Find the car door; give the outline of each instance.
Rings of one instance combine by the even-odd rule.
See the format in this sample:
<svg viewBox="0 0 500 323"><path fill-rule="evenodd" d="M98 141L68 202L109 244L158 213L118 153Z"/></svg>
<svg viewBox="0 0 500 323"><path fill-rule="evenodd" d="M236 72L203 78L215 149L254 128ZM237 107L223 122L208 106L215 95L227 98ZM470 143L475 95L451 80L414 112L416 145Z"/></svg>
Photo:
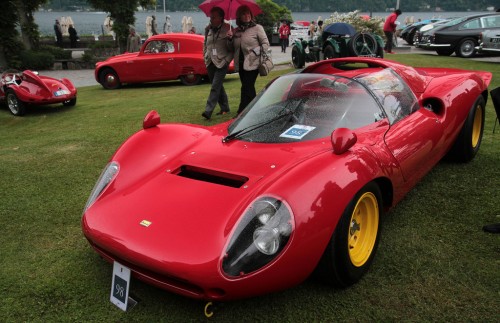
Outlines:
<svg viewBox="0 0 500 323"><path fill-rule="evenodd" d="M141 64L139 73L143 73L146 79L143 81L157 81L177 79L178 77L178 67L175 58L177 56L175 43L167 40L152 40L145 46L144 53L141 60Z"/></svg>
<svg viewBox="0 0 500 323"><path fill-rule="evenodd" d="M389 128L384 137L385 144L392 154L400 167L406 182L412 185L417 182L424 175L441 159L440 153L442 150L443 128L435 113L419 106L417 98L407 84L392 69L387 69L371 74L363 80L375 95L381 104L390 124Z"/></svg>
<svg viewBox="0 0 500 323"><path fill-rule="evenodd" d="M413 185L421 179L442 157L440 153L443 149L443 127L436 115L431 111L424 108L419 108L418 110L391 125L385 136L385 142L388 148L400 165L403 175L406 181Z"/></svg>

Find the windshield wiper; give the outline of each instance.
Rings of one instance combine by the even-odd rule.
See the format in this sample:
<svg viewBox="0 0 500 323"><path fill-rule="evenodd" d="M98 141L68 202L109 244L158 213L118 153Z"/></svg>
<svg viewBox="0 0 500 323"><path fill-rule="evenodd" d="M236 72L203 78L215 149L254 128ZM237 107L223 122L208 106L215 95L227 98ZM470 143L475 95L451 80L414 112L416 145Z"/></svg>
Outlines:
<svg viewBox="0 0 500 323"><path fill-rule="evenodd" d="M278 120L284 117L292 115L295 111L295 110L302 101L302 99L298 100L293 109L289 109L288 106L290 102L286 104L284 108L280 112L279 114L272 118L263 122L247 127L235 132L228 135L222 139L222 142L225 143L229 142L246 134Z"/></svg>

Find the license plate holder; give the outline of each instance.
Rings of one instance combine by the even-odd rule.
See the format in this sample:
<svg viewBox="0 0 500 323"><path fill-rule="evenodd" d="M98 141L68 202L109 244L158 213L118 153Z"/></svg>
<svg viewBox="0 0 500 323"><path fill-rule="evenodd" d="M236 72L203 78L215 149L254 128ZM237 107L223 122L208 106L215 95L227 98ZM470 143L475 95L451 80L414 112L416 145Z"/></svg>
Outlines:
<svg viewBox="0 0 500 323"><path fill-rule="evenodd" d="M129 304L129 290L130 286L131 270L123 265L115 261L113 264L113 271L110 301L119 308L124 311L126 311Z"/></svg>

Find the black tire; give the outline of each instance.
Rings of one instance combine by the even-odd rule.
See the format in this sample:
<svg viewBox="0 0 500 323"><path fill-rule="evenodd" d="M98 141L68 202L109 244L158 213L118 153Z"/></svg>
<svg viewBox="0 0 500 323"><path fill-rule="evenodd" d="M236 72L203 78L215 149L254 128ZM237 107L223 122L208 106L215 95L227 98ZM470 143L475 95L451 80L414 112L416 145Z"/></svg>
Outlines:
<svg viewBox="0 0 500 323"><path fill-rule="evenodd" d="M463 163L471 161L477 154L481 145L484 128L485 114L485 99L480 95L476 100L470 110L467 118L456 140L451 149L446 156L448 160L456 162L461 162Z"/></svg>
<svg viewBox="0 0 500 323"><path fill-rule="evenodd" d="M416 29L414 29L410 32L409 32L405 40L406 40L406 41L409 45L413 45L414 43L414 38L416 33Z"/></svg>
<svg viewBox="0 0 500 323"><path fill-rule="evenodd" d="M370 56L375 57L377 53L378 45L376 39L371 35L367 33L358 32L349 40L348 45L349 51L352 56Z"/></svg>
<svg viewBox="0 0 500 323"><path fill-rule="evenodd" d="M333 46L329 44L330 45L326 45L323 51L324 56L324 60L325 59L339 58L340 56L341 55L337 52L335 50Z"/></svg>
<svg viewBox="0 0 500 323"><path fill-rule="evenodd" d="M460 41L460 42L455 52L457 56L465 58L470 58L475 56L475 47L478 46L477 42L472 38L467 38Z"/></svg>
<svg viewBox="0 0 500 323"><path fill-rule="evenodd" d="M299 49L295 46L293 46L291 56L292 54L292 63L295 69L303 68L304 66L304 61L301 57L301 53Z"/></svg>
<svg viewBox="0 0 500 323"><path fill-rule="evenodd" d="M76 97L74 98L63 102L63 106L75 106L76 104L77 99Z"/></svg>
<svg viewBox="0 0 500 323"><path fill-rule="evenodd" d="M445 48L447 49L440 48L438 49L436 49L436 53L440 56L450 56L453 52L453 50L451 49Z"/></svg>
<svg viewBox="0 0 500 323"><path fill-rule="evenodd" d="M374 258L379 240L380 222L383 213L382 202L382 197L379 186L372 182L364 186L354 197L347 206L341 217L326 249L316 269L315 274L321 280L336 287L344 288L354 284L364 275L369 268Z"/></svg>
<svg viewBox="0 0 500 323"><path fill-rule="evenodd" d="M180 76L181 83L187 86L191 86L201 84L199 83L203 80L202 79L201 75L197 74L188 74Z"/></svg>
<svg viewBox="0 0 500 323"><path fill-rule="evenodd" d="M26 106L24 102L20 100L19 99L15 93L15 91L11 89L7 89L6 92L6 99L7 105L11 113L16 116L21 116L25 114L26 112Z"/></svg>
<svg viewBox="0 0 500 323"><path fill-rule="evenodd" d="M101 85L106 89L117 89L121 87L121 85L119 77L115 71L113 69L109 68L104 68L99 74L99 80Z"/></svg>
<svg viewBox="0 0 500 323"><path fill-rule="evenodd" d="M419 42L420 42L419 35L419 33L415 33L413 36L413 45L415 45L415 47L419 47L415 44Z"/></svg>

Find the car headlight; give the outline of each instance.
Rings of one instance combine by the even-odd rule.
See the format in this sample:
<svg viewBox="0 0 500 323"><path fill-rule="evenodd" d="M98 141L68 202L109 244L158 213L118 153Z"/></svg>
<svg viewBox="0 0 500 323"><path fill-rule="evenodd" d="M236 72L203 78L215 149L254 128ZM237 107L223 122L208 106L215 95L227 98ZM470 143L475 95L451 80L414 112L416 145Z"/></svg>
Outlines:
<svg viewBox="0 0 500 323"><path fill-rule="evenodd" d="M433 29L434 26L432 25L427 25L423 26L421 29L420 27L420 32L423 32Z"/></svg>
<svg viewBox="0 0 500 323"><path fill-rule="evenodd" d="M228 244L222 263L223 271L229 276L235 277L253 272L263 267L277 257L286 245L293 231L293 215L288 205L283 201L273 197L262 197L253 202L242 217Z"/></svg>
<svg viewBox="0 0 500 323"><path fill-rule="evenodd" d="M110 163L106 167L101 174L88 199L84 209L84 212L90 207L117 175L119 171L119 164L114 161Z"/></svg>

